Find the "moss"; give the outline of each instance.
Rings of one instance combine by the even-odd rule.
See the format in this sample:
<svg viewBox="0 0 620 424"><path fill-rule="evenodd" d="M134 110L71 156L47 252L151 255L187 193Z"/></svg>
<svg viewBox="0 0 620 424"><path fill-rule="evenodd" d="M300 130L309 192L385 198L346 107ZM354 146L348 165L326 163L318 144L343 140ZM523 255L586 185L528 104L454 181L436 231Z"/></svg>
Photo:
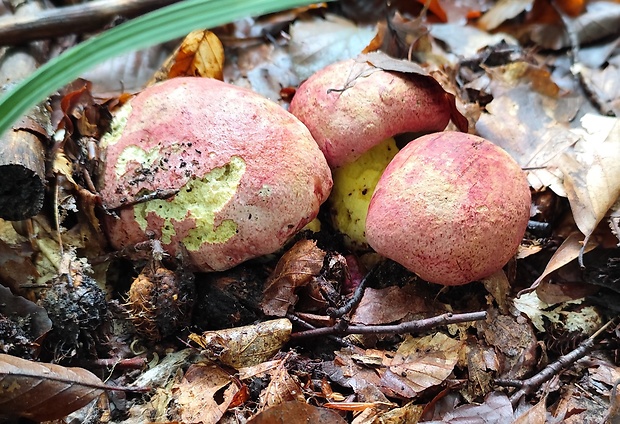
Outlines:
<svg viewBox="0 0 620 424"><path fill-rule="evenodd" d="M173 223L189 219L194 219L196 228L191 229L182 241L187 249L191 251L197 251L203 243L224 243L236 234L237 225L232 219L223 220L216 228L215 223L216 216L235 195L241 179L245 172L246 166L244 160L239 157L232 157L229 163L221 167L215 168L203 177L199 179L193 179L180 189L179 193L171 199L165 200L156 199L134 206L134 216L142 230L146 230L148 213L153 213L164 219L161 231L161 240L164 244L168 244L176 234Z"/></svg>

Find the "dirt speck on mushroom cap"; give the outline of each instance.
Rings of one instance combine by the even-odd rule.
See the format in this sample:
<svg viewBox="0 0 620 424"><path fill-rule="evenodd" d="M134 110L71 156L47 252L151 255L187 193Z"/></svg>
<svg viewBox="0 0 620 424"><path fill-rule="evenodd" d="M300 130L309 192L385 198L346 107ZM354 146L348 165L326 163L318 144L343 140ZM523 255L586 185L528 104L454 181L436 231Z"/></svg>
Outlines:
<svg viewBox="0 0 620 424"><path fill-rule="evenodd" d="M152 234L161 240L165 248L173 255L178 253L180 242L187 248L191 266L200 271L224 270L248 259L274 252L293 234L314 218L331 190L331 174L324 157L306 127L292 115L274 103L253 92L210 79L196 78L176 78L146 89L131 101L129 110L117 128L123 135L111 135L102 141L106 148L106 165L99 185L104 205L109 209L115 209L121 219L107 217L105 222L111 243L116 249L145 240ZM138 198L157 191L177 193L172 197L133 204Z"/></svg>
<svg viewBox="0 0 620 424"><path fill-rule="evenodd" d="M460 285L483 278L501 269L515 253L522 238L529 218L530 191L524 174L516 162L504 151L490 142L476 136L455 132L444 132L427 135L411 142L400 151L386 169L377 186L370 205L366 225L367 241L376 251L406 267L428 281L445 285Z"/></svg>

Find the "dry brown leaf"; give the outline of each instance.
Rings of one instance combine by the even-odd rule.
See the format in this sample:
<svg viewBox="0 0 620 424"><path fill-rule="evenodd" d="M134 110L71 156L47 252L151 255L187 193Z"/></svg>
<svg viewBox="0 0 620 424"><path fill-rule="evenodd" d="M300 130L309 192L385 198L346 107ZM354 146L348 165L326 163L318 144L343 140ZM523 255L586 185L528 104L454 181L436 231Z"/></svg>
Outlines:
<svg viewBox="0 0 620 424"><path fill-rule="evenodd" d="M497 27L504 22L515 17L521 13L530 10L535 0L499 0L496 4L479 19L478 23L482 29L491 30Z"/></svg>
<svg viewBox="0 0 620 424"><path fill-rule="evenodd" d="M379 371L382 383L390 388L403 397L412 398L428 388L441 384L452 372L464 343L453 339L440 332L434 335L420 338L407 337L399 347L395 355L391 358L386 355L383 359L383 364L386 368Z"/></svg>
<svg viewBox="0 0 620 424"><path fill-rule="evenodd" d="M428 76L428 72L418 64L411 61L397 59L382 52L373 52L360 55L355 60L359 62L366 62L375 67L386 71L390 71L408 74L415 74L423 76Z"/></svg>
<svg viewBox="0 0 620 424"><path fill-rule="evenodd" d="M303 402L293 401L289 401L277 405L257 414L247 421L248 424L305 424L309 423L318 424L344 424L347 422L336 413L327 409L313 406Z"/></svg>
<svg viewBox="0 0 620 424"><path fill-rule="evenodd" d="M544 78L533 71L529 72L531 65L514 63L513 64L493 69L489 86L493 99L486 107L488 113L482 114L476 124L476 130L483 137L502 147L523 167L532 169L528 176L531 185L536 189L548 186L559 195L565 195L560 172L556 168L556 162L561 153L578 141L580 137L569 130L568 123L576 111L580 102L570 97L550 97L542 93L554 92L558 88L548 77Z"/></svg>
<svg viewBox="0 0 620 424"><path fill-rule="evenodd" d="M290 28L290 34L289 51L293 69L301 81L306 79L319 70L337 61L353 58L361 52L374 36L374 29L370 26L357 25L353 22L333 14L326 14L324 18L315 17L311 20L297 20Z"/></svg>
<svg viewBox="0 0 620 424"><path fill-rule="evenodd" d="M547 417L546 404L547 396L543 396L538 402L537 404L519 416L513 422L513 424L545 424L547 421Z"/></svg>
<svg viewBox="0 0 620 424"><path fill-rule="evenodd" d="M200 336L192 333L189 338L204 349L204 354L210 359L238 369L259 364L269 359L282 348L285 343L289 340L292 329L292 323L287 319L277 319L252 325L221 330L205 332Z"/></svg>
<svg viewBox="0 0 620 424"><path fill-rule="evenodd" d="M411 285L404 288L393 286L382 289L367 288L362 299L351 318L351 322L360 324L373 325L392 323L401 320L409 314L422 313L429 310L429 300L416 293L414 287Z"/></svg>
<svg viewBox="0 0 620 424"><path fill-rule="evenodd" d="M283 255L266 284L261 305L262 310L266 315L284 317L288 311L289 307L296 304L298 298L295 292L297 289L306 285L310 282L312 278L318 276L323 266L323 261L325 256L325 252L318 248L315 242L308 240L300 240L287 252Z"/></svg>
<svg viewBox="0 0 620 424"><path fill-rule="evenodd" d="M164 63L149 82L148 85L171 78L183 76L192 76L212 78L223 80L223 73L225 56L223 45L217 36L210 31L204 30L196 30L187 35L181 44L176 50Z"/></svg>
<svg viewBox="0 0 620 424"><path fill-rule="evenodd" d="M106 387L99 378L87 370L79 368L68 368L53 364L36 363L8 355L0 354L0 415L25 417L35 421L47 421L61 418L88 404L100 395Z"/></svg>
<svg viewBox="0 0 620 424"><path fill-rule="evenodd" d="M176 395L176 399L183 422L192 423L214 424L218 422L226 411L240 389L232 376L217 365L199 364L192 364L185 374L182 381L172 388L172 393Z"/></svg>
<svg viewBox="0 0 620 424"><path fill-rule="evenodd" d="M223 69L225 57L223 45L217 36L210 31L202 30L196 30L187 35L176 53L173 64L168 73L168 78L172 78L180 76L197 76L216 79L223 80Z"/></svg>
<svg viewBox="0 0 620 424"><path fill-rule="evenodd" d="M583 241L584 237L580 234L575 232L568 236L556 251L549 261L543 272L537 280L533 283L532 287L536 287L552 273L566 265L579 257L580 252L583 247ZM597 240L589 240L583 251L584 254L592 250L598 246Z"/></svg>
<svg viewBox="0 0 620 424"><path fill-rule="evenodd" d="M494 382L494 377L499 370L499 361L496 353L492 347L486 346L477 340L468 340L466 352L466 357L469 383L467 389L467 397L472 398L477 398L485 395L489 393Z"/></svg>
<svg viewBox="0 0 620 424"><path fill-rule="evenodd" d="M500 423L512 423L514 419L513 410L511 403L506 394L498 392L491 392L485 399L483 403L478 405L473 404L460 406L456 408L447 408L443 410L436 410L432 421L424 422L428 424L448 424L471 423L491 424Z"/></svg>
<svg viewBox="0 0 620 424"><path fill-rule="evenodd" d="M403 406L394 408L387 411L381 411L375 408L370 415L367 420L358 420L357 417L352 421L352 424L383 424L418 423L421 418L424 411L424 405L415 405L413 401Z"/></svg>
<svg viewBox="0 0 620 424"><path fill-rule="evenodd" d="M507 378L521 378L529 374L537 364L537 355L538 343L532 325L527 318L520 316L515 317L507 315L500 315L496 309L489 309L487 321L477 321L476 325L479 335L483 336L487 343L496 349L499 366L498 374Z"/></svg>
<svg viewBox="0 0 620 424"><path fill-rule="evenodd" d="M560 166L564 176L564 186L566 190L576 224L582 233L588 237L594 230L620 196L620 119L616 118L596 117L589 115L582 119L582 125L588 134L584 134L585 139L577 143L571 151L564 154ZM610 123L614 125L607 131L604 127Z"/></svg>
<svg viewBox="0 0 620 424"><path fill-rule="evenodd" d="M495 273L483 279L482 280L486 290L490 293L498 304L499 309L503 313L508 313L510 305L510 283L504 271L500 270Z"/></svg>
<svg viewBox="0 0 620 424"><path fill-rule="evenodd" d="M285 366L285 361L281 361L278 367L270 372L271 379L268 385L263 391L260 396L260 403L259 405L261 409L269 408L285 402L292 401L305 402L305 397L302 389L298 382L289 374Z"/></svg>
<svg viewBox="0 0 620 424"><path fill-rule="evenodd" d="M0 278L1 284L10 287L12 292L19 293L22 291L21 284L28 284L34 282L38 276L37 270L28 254L27 249L17 249L0 239Z"/></svg>
<svg viewBox="0 0 620 424"><path fill-rule="evenodd" d="M326 362L322 365L322 369L329 377L334 382L344 387L351 387L355 393L362 390L368 386L373 386L378 389L387 396L393 397L397 395L389 388L382 385L380 378L375 370L376 366L381 366L382 356L381 351L368 350L366 353L369 359L366 363L373 363L372 368L360 364L362 363L364 351L354 351L348 348L344 348L339 351L335 352L336 358L331 362Z"/></svg>

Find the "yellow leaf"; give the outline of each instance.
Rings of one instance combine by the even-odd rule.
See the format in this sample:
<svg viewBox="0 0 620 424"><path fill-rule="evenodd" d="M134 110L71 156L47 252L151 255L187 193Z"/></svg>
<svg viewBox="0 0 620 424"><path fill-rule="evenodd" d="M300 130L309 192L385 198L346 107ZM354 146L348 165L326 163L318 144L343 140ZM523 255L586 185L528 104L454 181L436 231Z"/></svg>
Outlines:
<svg viewBox="0 0 620 424"><path fill-rule="evenodd" d="M212 78L223 80L224 50L222 43L215 34L209 31L197 30L188 34L177 51L174 59L174 63L168 72L168 78L172 78L180 76L196 76Z"/></svg>

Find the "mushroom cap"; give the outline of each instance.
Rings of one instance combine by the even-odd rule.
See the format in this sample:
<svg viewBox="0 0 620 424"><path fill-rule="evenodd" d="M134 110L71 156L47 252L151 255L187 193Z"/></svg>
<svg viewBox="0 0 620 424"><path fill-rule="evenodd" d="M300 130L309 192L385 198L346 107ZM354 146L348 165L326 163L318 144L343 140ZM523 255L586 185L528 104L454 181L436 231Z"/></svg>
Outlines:
<svg viewBox="0 0 620 424"><path fill-rule="evenodd" d="M183 244L190 267L198 271L226 270L246 260L276 251L295 233L317 216L320 204L326 200L332 187L331 171L307 128L292 115L274 103L249 90L237 87L213 79L185 77L170 80L146 89L135 97L115 118L112 132L101 140L107 151L99 185L104 207L113 210L119 217L106 216L104 221L111 245L118 249L155 237L160 239L169 254L178 255ZM139 201L146 196L155 196L153 200Z"/></svg>
<svg viewBox="0 0 620 424"><path fill-rule="evenodd" d="M442 132L424 136L412 141L399 152L385 170L377 185L369 207L366 223L367 242L379 253L401 264L427 281L444 285L461 285L486 277L501 269L516 252L524 234L530 214L531 195L525 175L519 166L505 151L483 138L459 132Z"/></svg>
<svg viewBox="0 0 620 424"><path fill-rule="evenodd" d="M390 137L407 132L430 132L444 130L450 119L451 108L445 92L438 82L430 77L418 74L387 71L364 62L351 59L335 63L314 74L299 87L290 105L290 111L306 125L319 145L331 167L338 167L354 161L366 151Z"/></svg>

